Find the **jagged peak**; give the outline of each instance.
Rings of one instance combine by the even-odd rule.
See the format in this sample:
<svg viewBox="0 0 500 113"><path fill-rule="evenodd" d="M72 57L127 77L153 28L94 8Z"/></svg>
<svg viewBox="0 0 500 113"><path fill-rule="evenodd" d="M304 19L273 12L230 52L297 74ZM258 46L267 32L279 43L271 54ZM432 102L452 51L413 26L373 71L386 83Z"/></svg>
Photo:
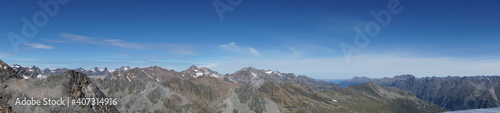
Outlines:
<svg viewBox="0 0 500 113"><path fill-rule="evenodd" d="M129 66L122 66L118 69L127 70L133 69Z"/></svg>
<svg viewBox="0 0 500 113"><path fill-rule="evenodd" d="M0 61L0 69L4 70L8 70L6 69L11 68L10 66L1 60Z"/></svg>
<svg viewBox="0 0 500 113"><path fill-rule="evenodd" d="M195 65L191 65L188 69L197 69L199 68Z"/></svg>
<svg viewBox="0 0 500 113"><path fill-rule="evenodd" d="M159 66L148 66L150 67L138 68L137 69L142 69L151 70L155 70L159 69L164 70L168 70ZM133 68L135 69L137 68Z"/></svg>
<svg viewBox="0 0 500 113"><path fill-rule="evenodd" d="M12 67L11 67L6 63L1 60L0 61L0 69L5 70L12 69Z"/></svg>
<svg viewBox="0 0 500 113"><path fill-rule="evenodd" d="M0 61L0 65L5 66L3 65L8 65L6 63L1 60Z"/></svg>
<svg viewBox="0 0 500 113"><path fill-rule="evenodd" d="M249 66L247 67L242 68L242 70L259 70L253 67Z"/></svg>
<svg viewBox="0 0 500 113"><path fill-rule="evenodd" d="M190 67L183 71L198 71L199 68L195 65L191 65Z"/></svg>
<svg viewBox="0 0 500 113"><path fill-rule="evenodd" d="M264 72L264 70L253 68L255 67L248 66L250 67L246 67L239 70L236 72L241 71L260 71Z"/></svg>
<svg viewBox="0 0 500 113"><path fill-rule="evenodd" d="M199 69L201 69L212 70L210 68L206 67L199 67Z"/></svg>
<svg viewBox="0 0 500 113"><path fill-rule="evenodd" d="M417 78L415 76L408 74L404 74L403 75L399 75L392 77L395 79L399 79L397 80L402 79L408 79Z"/></svg>
<svg viewBox="0 0 500 113"><path fill-rule="evenodd" d="M15 70L6 63L1 60L0 61L0 72L3 72L1 73L0 74L4 75L5 76L0 76L0 81L1 81L12 78L18 78L18 77Z"/></svg>

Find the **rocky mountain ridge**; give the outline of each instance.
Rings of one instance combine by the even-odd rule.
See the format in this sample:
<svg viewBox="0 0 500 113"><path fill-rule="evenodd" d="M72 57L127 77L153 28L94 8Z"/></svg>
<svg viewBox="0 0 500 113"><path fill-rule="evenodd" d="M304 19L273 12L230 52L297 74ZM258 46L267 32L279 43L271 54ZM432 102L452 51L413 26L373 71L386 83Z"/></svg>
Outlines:
<svg viewBox="0 0 500 113"><path fill-rule="evenodd" d="M221 75L207 68L192 66L186 70L179 72L162 68L158 66L151 67L126 69L122 71L116 71L101 78L96 78L74 70L69 70L61 74L49 76L45 78L36 78L24 79L12 68L0 69L1 78L5 78L0 94L4 103L0 104L1 110L9 110L8 112L105 112L125 112L129 113L140 112L164 112L175 113L188 112L205 113L224 112L265 113L288 112L343 112L347 113L358 112L370 112L374 110L384 112L436 112L445 110L438 106L418 99L410 93L394 89L390 90L374 85L363 88L341 88L335 85L317 81L311 78L302 75L296 76L291 73L282 73L277 71L263 70L248 67L231 74ZM116 98L119 103L115 106L72 106L68 107L54 106L21 106L13 104L13 99L22 97L47 98L63 97L68 98L79 98L83 97L100 98ZM375 96L373 95L392 94L396 99L391 99L386 96ZM398 104L390 104L399 102L407 103L402 106ZM371 109L359 109L369 105ZM376 104L380 102L389 104Z"/></svg>
<svg viewBox="0 0 500 113"><path fill-rule="evenodd" d="M118 112L114 106L108 105L104 105L100 106L96 105L70 105L66 106L56 105L51 106L43 105L18 105L16 104L19 98L28 98L32 97L36 100L48 99L71 98L69 99L88 98L107 98L100 90L85 74L74 71L68 71L59 75L55 75L42 79L23 79L20 74L15 72L14 68L2 68L0 71L0 78L2 78L0 86L0 111L5 113L16 112ZM1 67L5 67L5 63L0 60Z"/></svg>
<svg viewBox="0 0 500 113"><path fill-rule="evenodd" d="M459 77L455 76L439 77L426 77L418 78L412 75L401 75L391 78L383 78L375 79L363 77L358 77L340 82L340 84L349 85L354 85L372 82L376 83L377 85L393 87L409 91L416 95L419 98L441 106L449 110L477 109L478 108L489 108L500 107L500 102L498 98L500 98L500 94L496 92L500 91L500 76L471 76Z"/></svg>

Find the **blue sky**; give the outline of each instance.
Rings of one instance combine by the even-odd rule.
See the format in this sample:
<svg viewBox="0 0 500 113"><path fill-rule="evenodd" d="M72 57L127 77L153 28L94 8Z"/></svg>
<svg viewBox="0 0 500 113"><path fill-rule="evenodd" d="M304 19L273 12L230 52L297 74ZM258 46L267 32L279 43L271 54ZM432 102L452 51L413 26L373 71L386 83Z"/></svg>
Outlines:
<svg viewBox="0 0 500 113"><path fill-rule="evenodd" d="M38 1L24 0L5 0L0 2L0 14L2 18L0 26L0 58L9 64L34 65L44 68L57 68L61 67L74 68L82 67L88 69L96 66L114 68L126 65L141 67L158 65L168 69L183 70L192 65L205 66L222 73L231 73L244 67L250 66L262 69L269 69L299 74L321 79L349 78L354 76L387 77L402 74L413 74L417 76L446 76L499 75L500 65L500 1L490 0L473 1L467 0L379 0L375 1L355 0L242 0L231 3L225 0L207 0L203 1L185 0L146 0L142 1L132 0L42 0ZM378 24L380 29L368 27L370 31L379 33L369 37L370 42L358 41L366 45L362 47L354 43L357 33L354 28L360 28L366 33L365 26ZM384 27L370 12L390 11L389 7L400 10L396 13L390 12L391 18ZM347 57L342 48L341 42L360 50ZM219 14L214 6L214 1L224 8L234 9ZM57 4L57 8L50 4L48 12L37 2ZM36 33L23 21L23 17L36 28ZM10 39L25 39L21 44L12 43ZM9 33L18 34L21 38L8 37ZM386 16L380 16L383 20L387 20Z"/></svg>

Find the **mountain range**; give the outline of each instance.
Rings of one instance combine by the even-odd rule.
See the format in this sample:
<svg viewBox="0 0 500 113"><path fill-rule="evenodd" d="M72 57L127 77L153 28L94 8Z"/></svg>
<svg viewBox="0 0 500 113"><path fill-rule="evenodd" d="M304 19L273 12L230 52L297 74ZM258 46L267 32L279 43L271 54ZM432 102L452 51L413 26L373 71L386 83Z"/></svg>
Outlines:
<svg viewBox="0 0 500 113"><path fill-rule="evenodd" d="M412 75L401 75L391 78L378 78L356 77L346 80L330 81L339 84L344 87L372 82L378 85L398 88L409 91L416 95L419 98L433 103L443 107L449 110L462 110L467 109L490 108L500 107L500 93L496 93L500 90L500 76L471 76L459 77L455 76L439 77L426 77L418 78Z"/></svg>
<svg viewBox="0 0 500 113"><path fill-rule="evenodd" d="M274 70L266 70L247 67L230 74L222 74L205 67L192 66L182 71L169 70L158 66L145 67L143 68L124 66L111 71L106 68L94 68L87 70L81 68L73 69L59 68L54 70L46 69L42 71L34 66L25 68L18 65L8 65L0 60L0 86L0 111L5 112L119 112L154 112L183 113L189 112L202 113L214 113L218 112L229 113L275 113L279 112L316 113L341 112L350 113L354 112L363 113L381 112L390 113L412 113L437 112L462 109L495 107L495 101L487 101L493 98L497 89L497 78L493 77L443 78L444 79L416 78L410 75L399 76L392 78L377 79L363 78L364 82L342 81L345 85L316 80L303 75L296 75L292 73L284 73ZM84 97L101 98L116 98L118 104L111 106L94 106L90 105L82 106L22 106L14 104L16 99L21 97L48 98L67 98L76 99ZM450 95L445 93L461 93L461 87L471 91L465 92L461 95ZM39 75L45 77L35 77L31 75Z"/></svg>
<svg viewBox="0 0 500 113"><path fill-rule="evenodd" d="M10 66L12 68L24 78L26 79L31 78L45 78L48 76L54 75L61 74L67 71L72 70L78 72L83 73L89 76L98 75L105 75L110 74L115 71L125 71L131 69L130 66L123 66L119 68L112 70L108 70L108 68L106 66L105 68L95 67L87 70L83 68L70 69L66 68L59 68L52 70L48 68L46 68L42 70L38 67L36 66L28 67L24 67L20 65L16 64L14 64Z"/></svg>

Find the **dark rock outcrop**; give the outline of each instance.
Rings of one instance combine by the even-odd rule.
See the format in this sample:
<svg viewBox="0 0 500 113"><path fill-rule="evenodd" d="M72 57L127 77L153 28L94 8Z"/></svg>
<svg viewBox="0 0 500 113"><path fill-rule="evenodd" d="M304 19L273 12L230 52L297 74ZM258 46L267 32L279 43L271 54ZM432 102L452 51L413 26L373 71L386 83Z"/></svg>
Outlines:
<svg viewBox="0 0 500 113"><path fill-rule="evenodd" d="M472 109L481 108L485 108L500 107L500 93L496 93L500 90L500 76L474 76L472 77L434 77L416 78L412 78L402 81L398 81L394 82L391 86L410 91L415 94L418 98L429 101L435 104L442 106L447 109L452 110Z"/></svg>
<svg viewBox="0 0 500 113"><path fill-rule="evenodd" d="M7 64L5 63L1 60L0 61L0 83L6 80L14 78L21 78L17 75L16 71Z"/></svg>
<svg viewBox="0 0 500 113"><path fill-rule="evenodd" d="M85 74L71 70L61 74L61 76L65 76L65 80L64 80L63 86L67 88L65 89L67 94L74 99L83 98L106 98L106 96L101 92L97 86L92 83L90 78L88 78ZM116 108L114 106L110 105L86 105L88 106L83 106L89 108L93 110L93 112L97 112L101 113L108 112L118 112Z"/></svg>
<svg viewBox="0 0 500 113"><path fill-rule="evenodd" d="M100 90L85 74L74 71L68 71L58 75L54 75L44 79L22 79L18 76L20 71L17 72L7 64L0 60L0 113L21 112L75 112L98 113L118 113L117 109L112 105L15 105L16 101L21 98L33 98L37 100L62 98L67 100L67 98L71 99L86 98L98 98L102 99L107 98ZM29 72L35 72L34 68L26 68L29 69L33 69Z"/></svg>
<svg viewBox="0 0 500 113"><path fill-rule="evenodd" d="M419 98L441 106L449 110L457 110L470 109L485 108L500 107L500 93L496 93L500 90L500 76L479 76L459 77L455 76L441 77L430 77L418 78L412 75L401 75L391 78L378 78L356 77L338 82L342 86L356 85L371 82L373 82L378 85L394 87L409 91L416 95Z"/></svg>

